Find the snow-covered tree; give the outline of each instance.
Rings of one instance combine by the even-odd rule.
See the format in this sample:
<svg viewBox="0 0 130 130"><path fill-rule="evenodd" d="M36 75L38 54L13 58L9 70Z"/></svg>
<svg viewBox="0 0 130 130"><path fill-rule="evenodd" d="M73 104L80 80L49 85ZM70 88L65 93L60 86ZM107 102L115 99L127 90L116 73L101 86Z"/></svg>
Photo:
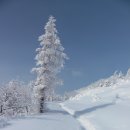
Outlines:
<svg viewBox="0 0 130 130"><path fill-rule="evenodd" d="M37 54L35 58L36 62L36 67L31 70L34 72L36 72L37 76L35 83L34 89L34 93L36 98L38 101L39 108L39 112L42 113L44 112L44 103L46 100L50 100L53 96L55 87L62 84L62 82L61 80L57 78L57 75L61 70L64 67L65 59L67 59L67 55L64 53L64 49L60 42L60 40L57 34L58 34L55 23L56 21L56 19L52 16L50 16L48 21L44 29L45 29L45 33L39 37L40 46L41 47L36 49Z"/></svg>
<svg viewBox="0 0 130 130"><path fill-rule="evenodd" d="M7 84L1 86L0 89L0 112L1 114L10 115L14 115L12 116L17 115L22 113L24 114L30 112L29 110L30 110L32 102L31 101L31 91L29 87L22 82L17 80L13 80L11 81Z"/></svg>
<svg viewBox="0 0 130 130"><path fill-rule="evenodd" d="M126 75L126 79L130 79L130 68L129 68Z"/></svg>

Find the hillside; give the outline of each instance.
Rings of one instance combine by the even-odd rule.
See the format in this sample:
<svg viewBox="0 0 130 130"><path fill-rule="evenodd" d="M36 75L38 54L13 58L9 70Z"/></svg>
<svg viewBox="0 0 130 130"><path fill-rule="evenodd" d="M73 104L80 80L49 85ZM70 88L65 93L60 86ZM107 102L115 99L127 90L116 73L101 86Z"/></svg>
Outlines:
<svg viewBox="0 0 130 130"><path fill-rule="evenodd" d="M118 82L113 83L115 84L110 85L107 87L95 87L83 88L77 91L78 94L74 97L62 104L63 108L67 111L81 123L84 128L84 130L126 130L130 129L130 123L129 125L130 115L130 81L128 77L126 76L123 77L125 78L118 78ZM105 80L103 81L107 81L109 80Z"/></svg>
<svg viewBox="0 0 130 130"><path fill-rule="evenodd" d="M0 125L2 129L4 126L4 130L21 130L24 128L23 127L28 130L44 130L42 129L49 130L83 130L129 130L130 128L130 122L129 124L130 116L130 77L128 72L126 75L119 74L115 74L112 76L106 79L101 80L94 83L87 87L82 88L78 90L73 93L74 95L68 100L60 102L48 102L47 104L48 108L47 112L40 115L25 116L22 118L17 118L9 120L6 123L5 119L0 119Z"/></svg>

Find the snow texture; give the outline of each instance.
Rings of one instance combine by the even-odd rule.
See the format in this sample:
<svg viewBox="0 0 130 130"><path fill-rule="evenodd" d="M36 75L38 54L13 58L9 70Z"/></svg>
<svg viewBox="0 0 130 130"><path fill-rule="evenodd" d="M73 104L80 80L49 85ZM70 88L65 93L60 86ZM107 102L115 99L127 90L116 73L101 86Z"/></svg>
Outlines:
<svg viewBox="0 0 130 130"><path fill-rule="evenodd" d="M41 130L45 129L46 130L55 130L53 129L60 130L91 130L129 130L130 128L130 122L129 124L130 116L130 85L130 80L124 81L119 80L118 85L115 85L111 87L105 87L93 88L82 91L83 90L79 91L80 95L70 100L64 102L56 103L58 102L52 103L48 103L48 111L44 114L25 117L21 118L23 119L18 119L12 120L8 122L8 126L3 129L5 130L20 130L24 127L25 129L32 130L37 130L35 129Z"/></svg>
<svg viewBox="0 0 130 130"><path fill-rule="evenodd" d="M126 79L118 81L118 84L114 84L113 86L109 87L100 87L96 88L84 89L78 90L78 92L79 94L73 98L72 98L64 103L63 108L75 117L80 123L84 128L86 130L126 130L130 129L130 122L129 124L130 116L130 91L130 80L127 80ZM73 111L73 113L70 112Z"/></svg>
<svg viewBox="0 0 130 130"><path fill-rule="evenodd" d="M77 91L78 94L69 100L67 100L63 102L53 102L47 103L48 109L45 113L40 115L26 116L22 118L16 118L7 122L3 119L0 120L0 127L4 127L4 130L22 130L24 125L24 129L31 130L44 130L42 129L49 130L129 130L130 128L130 122L129 124L130 116L130 76L128 72L126 76L121 76L121 77L116 75L116 82L115 83L113 79L110 83L110 78L103 80L109 82L108 87L97 87L83 88ZM115 78L115 75L114 77L111 79Z"/></svg>

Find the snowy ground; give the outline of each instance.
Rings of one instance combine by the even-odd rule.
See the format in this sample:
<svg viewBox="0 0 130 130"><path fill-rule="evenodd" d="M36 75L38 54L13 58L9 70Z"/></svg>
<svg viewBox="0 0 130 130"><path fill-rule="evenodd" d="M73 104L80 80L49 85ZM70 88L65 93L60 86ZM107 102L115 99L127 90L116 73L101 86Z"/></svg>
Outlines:
<svg viewBox="0 0 130 130"><path fill-rule="evenodd" d="M80 123L84 128L84 130L129 130L130 128L130 81L122 81L117 85L107 88L97 88L88 90L84 91L86 90L79 91L79 93L76 97L71 99L71 100L61 104L62 108L63 108L67 111L80 122Z"/></svg>
<svg viewBox="0 0 130 130"><path fill-rule="evenodd" d="M129 130L130 128L130 81L120 81L118 84L111 87L100 88L84 89L79 90L78 95L70 100L65 102L59 103L49 103L48 107L51 108L48 112L42 115L32 116L26 117L21 119L17 119L9 121L7 126L3 128L5 129L3 130L23 130L21 129L30 130L82 130Z"/></svg>
<svg viewBox="0 0 130 130"><path fill-rule="evenodd" d="M5 129L3 130L24 130L22 129L29 130L44 130L42 129L47 130L82 130L82 126L80 126L80 123L76 120L69 114L64 110L62 109L58 103L51 103L50 105L49 103L49 108L53 108L46 113L41 115L25 117L20 119L17 119L9 121L7 126L3 128Z"/></svg>

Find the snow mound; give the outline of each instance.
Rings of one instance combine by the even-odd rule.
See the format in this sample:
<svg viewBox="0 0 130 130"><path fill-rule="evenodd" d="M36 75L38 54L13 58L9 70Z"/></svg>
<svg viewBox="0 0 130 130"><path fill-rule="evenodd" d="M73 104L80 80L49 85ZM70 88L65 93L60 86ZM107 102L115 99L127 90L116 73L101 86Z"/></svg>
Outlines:
<svg viewBox="0 0 130 130"><path fill-rule="evenodd" d="M89 88L83 88L79 90L77 90L77 95L69 99L68 101L64 102L64 107L69 113L69 110L73 111L73 117L74 117L81 123L85 130L129 130L130 128L130 122L129 124L130 116L130 79L127 74L127 76L123 76L119 77L112 81L113 78L112 77L104 80L103 82L112 80L110 81L108 86L98 86L99 84L99 82L94 84L95 85L93 88L93 85L88 87Z"/></svg>

